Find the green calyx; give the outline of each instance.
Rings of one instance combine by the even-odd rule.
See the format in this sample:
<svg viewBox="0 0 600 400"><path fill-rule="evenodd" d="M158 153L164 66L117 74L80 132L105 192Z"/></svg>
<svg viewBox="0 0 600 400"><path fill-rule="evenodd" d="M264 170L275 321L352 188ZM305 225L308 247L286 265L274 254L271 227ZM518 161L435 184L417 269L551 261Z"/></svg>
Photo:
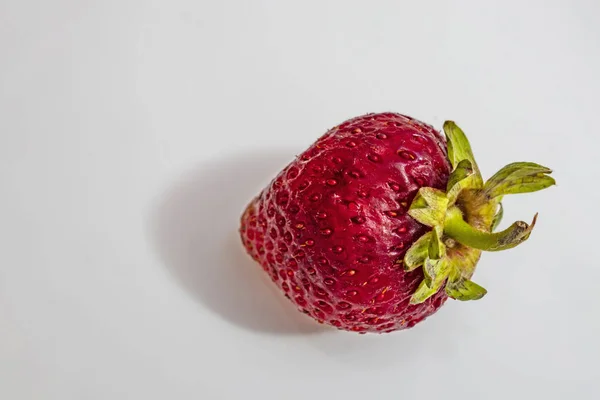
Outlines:
<svg viewBox="0 0 600 400"><path fill-rule="evenodd" d="M404 257L404 267L408 272L423 267L424 279L410 300L415 305L422 302L443 288L449 297L463 301L480 299L488 292L471 279L482 251L498 251L512 248L528 240L537 218L537 213L531 224L519 220L503 231L495 232L502 219L503 209L501 202L504 195L539 191L555 184L555 180L549 176L552 170L532 162L519 162L508 164L485 182L482 177L465 134L454 122L448 121L443 124L446 136L448 156L453 169L445 191L429 187L422 187L415 197L408 212L411 217L432 229L413 244Z"/></svg>

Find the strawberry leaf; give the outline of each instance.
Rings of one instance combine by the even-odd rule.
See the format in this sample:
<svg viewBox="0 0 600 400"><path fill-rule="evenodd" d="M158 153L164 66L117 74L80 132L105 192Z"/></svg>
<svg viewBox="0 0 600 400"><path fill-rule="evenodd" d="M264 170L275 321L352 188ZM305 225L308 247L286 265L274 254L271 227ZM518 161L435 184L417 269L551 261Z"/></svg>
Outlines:
<svg viewBox="0 0 600 400"><path fill-rule="evenodd" d="M556 184L555 180L547 175L553 173L549 168L530 162L515 162L504 167L488 180L485 185L482 193L490 199L509 194L514 194L534 192L544 189Z"/></svg>
<svg viewBox="0 0 600 400"><path fill-rule="evenodd" d="M464 187L465 188L468 184L468 178L473 175L474 171L471 161L465 159L460 161L450 176L448 181L447 188L447 197L449 201L449 205L453 205L456 201L458 196Z"/></svg>
<svg viewBox="0 0 600 400"><path fill-rule="evenodd" d="M433 227L437 226L441 227L443 226L448 203L445 192L429 187L422 187L417 194L410 207L408 214L419 222L427 226Z"/></svg>
<svg viewBox="0 0 600 400"><path fill-rule="evenodd" d="M427 258L423 264L424 280L428 287L433 288L435 280L436 274L436 267L440 261L439 259L435 259Z"/></svg>
<svg viewBox="0 0 600 400"><path fill-rule="evenodd" d="M469 141L463 131L452 121L446 121L443 126L447 141L448 156L451 163L452 167L456 169L462 160L466 160L470 161L473 169L473 176L469 179L472 183L471 187L476 188L481 188L483 185L483 180L473 154Z"/></svg>
<svg viewBox="0 0 600 400"><path fill-rule="evenodd" d="M404 267L406 271L411 271L421 266L424 262L428 256L431 237L433 236L433 231L430 231L419 238L408 250L405 255L404 260Z"/></svg>
<svg viewBox="0 0 600 400"><path fill-rule="evenodd" d="M424 267L425 277L411 298L410 303L413 304L418 304L423 302L440 290L440 289L446 280L450 272L450 264L445 258L440 260L434 260L429 266ZM429 274L434 275L428 277ZM427 260L425 264L428 264Z"/></svg>
<svg viewBox="0 0 600 400"><path fill-rule="evenodd" d="M439 289L430 288L427 284L425 280L423 280L415 292L412 296L410 300L410 304L419 304L423 302L436 293Z"/></svg>
<svg viewBox="0 0 600 400"><path fill-rule="evenodd" d="M442 258L445 254L445 248L444 244L440 240L441 233L436 226L433 231L429 245L428 254L430 258L434 259L438 259Z"/></svg>
<svg viewBox="0 0 600 400"><path fill-rule="evenodd" d="M482 298L487 292L487 290L475 283L467 279L463 278L457 275L451 277L448 281L446 285L445 290L449 297L458 300L462 301L477 300Z"/></svg>

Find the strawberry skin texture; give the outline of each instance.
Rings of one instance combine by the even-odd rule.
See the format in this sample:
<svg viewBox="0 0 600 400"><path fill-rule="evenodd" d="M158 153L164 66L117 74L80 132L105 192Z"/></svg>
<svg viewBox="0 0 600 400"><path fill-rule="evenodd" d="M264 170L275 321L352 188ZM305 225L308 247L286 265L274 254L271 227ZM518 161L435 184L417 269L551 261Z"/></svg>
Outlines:
<svg viewBox="0 0 600 400"><path fill-rule="evenodd" d="M410 328L436 312L447 300L447 294L441 290L421 304L410 304L410 298L423 279L422 268L406 273L402 264L405 253L415 241L431 229L420 224L406 213L420 186L445 190L451 168L446 154L446 143L442 135L429 125L409 117L394 113L367 114L351 119L327 132L283 170L247 207L241 219L240 235L245 249L262 267L281 290L300 310L320 322L345 330L360 332L389 332Z"/></svg>

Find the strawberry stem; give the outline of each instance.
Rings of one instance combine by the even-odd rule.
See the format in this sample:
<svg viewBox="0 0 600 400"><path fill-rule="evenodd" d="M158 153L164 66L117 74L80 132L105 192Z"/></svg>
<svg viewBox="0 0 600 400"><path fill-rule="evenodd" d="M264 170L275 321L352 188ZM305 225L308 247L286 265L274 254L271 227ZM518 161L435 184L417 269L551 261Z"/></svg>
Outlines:
<svg viewBox="0 0 600 400"><path fill-rule="evenodd" d="M514 223L508 228L500 232L492 233L479 230L468 224L463 218L462 212L457 207L453 207L447 211L444 227L444 234L464 245L473 248L486 251L499 251L509 249L514 247L526 240L530 235L536 221L537 213L530 225L522 221L518 221Z"/></svg>

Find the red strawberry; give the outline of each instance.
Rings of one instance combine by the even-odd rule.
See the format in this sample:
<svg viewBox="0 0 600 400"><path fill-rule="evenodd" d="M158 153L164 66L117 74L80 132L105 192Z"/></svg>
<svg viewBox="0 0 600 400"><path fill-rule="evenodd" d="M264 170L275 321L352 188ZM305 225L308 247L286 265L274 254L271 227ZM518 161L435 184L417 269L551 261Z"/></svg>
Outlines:
<svg viewBox="0 0 600 400"><path fill-rule="evenodd" d="M503 232L491 233L501 215L500 199L504 194L528 192L548 187L554 183L547 168L531 163L510 163L484 185L465 136L451 121L445 124L446 139L430 126L412 118L392 113L366 115L349 120L329 131L281 172L247 207L241 219L241 238L246 249L285 294L298 308L318 321L346 330L361 332L388 332L412 327L437 311L449 297L464 300L480 298L486 291L470 280L482 250L500 250L516 246L528 237L533 227L520 221Z"/></svg>

